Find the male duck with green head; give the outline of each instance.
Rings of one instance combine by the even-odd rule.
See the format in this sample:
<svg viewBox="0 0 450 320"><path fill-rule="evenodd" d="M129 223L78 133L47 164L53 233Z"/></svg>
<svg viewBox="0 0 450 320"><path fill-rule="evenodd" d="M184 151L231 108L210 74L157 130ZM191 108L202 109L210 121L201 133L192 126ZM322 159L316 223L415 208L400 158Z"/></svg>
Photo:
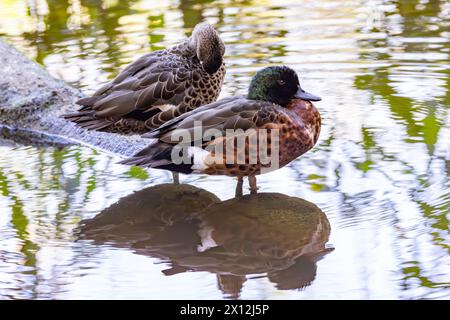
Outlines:
<svg viewBox="0 0 450 320"><path fill-rule="evenodd" d="M157 129L145 135L145 137L158 139L122 164L164 169L187 174L194 173L235 176L239 179L235 195L242 195L243 176L248 176L252 195L257 192L255 175L268 171L270 164L262 160L262 153L278 156L277 167L271 169L282 167L311 149L318 140L321 126L320 114L310 101L320 101L320 98L305 91L301 88L297 74L287 66L272 66L260 70L252 79L247 97L241 96L234 96L206 105L184 114L164 124ZM173 157L179 151L174 148L179 145L180 135L187 132L190 140L182 140L186 147L183 155L188 161L181 162ZM237 141L242 134L247 134L244 145L239 147ZM222 150L227 150L227 143L234 149L230 152L217 152L217 146L222 146ZM205 136L206 131L212 129L223 135ZM254 148L249 132L255 135L258 146ZM256 149L256 158L250 153ZM195 130L201 130L202 134L195 134ZM275 130L277 135L271 135ZM263 151L259 146L265 146ZM272 141L274 136L277 141ZM264 130L266 134L260 134ZM235 141L229 144L230 140Z"/></svg>

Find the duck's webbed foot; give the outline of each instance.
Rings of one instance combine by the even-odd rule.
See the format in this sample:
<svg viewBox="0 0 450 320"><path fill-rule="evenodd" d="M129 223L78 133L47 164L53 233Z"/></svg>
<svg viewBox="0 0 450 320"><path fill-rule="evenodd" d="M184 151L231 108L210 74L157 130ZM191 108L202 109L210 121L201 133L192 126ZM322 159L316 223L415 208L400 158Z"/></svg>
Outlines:
<svg viewBox="0 0 450 320"><path fill-rule="evenodd" d="M253 175L252 175L248 177L250 189L250 194L257 194L258 187L257 186L256 177Z"/></svg>
<svg viewBox="0 0 450 320"><path fill-rule="evenodd" d="M238 177L238 180L235 193L235 197L242 197L243 195L243 177Z"/></svg>

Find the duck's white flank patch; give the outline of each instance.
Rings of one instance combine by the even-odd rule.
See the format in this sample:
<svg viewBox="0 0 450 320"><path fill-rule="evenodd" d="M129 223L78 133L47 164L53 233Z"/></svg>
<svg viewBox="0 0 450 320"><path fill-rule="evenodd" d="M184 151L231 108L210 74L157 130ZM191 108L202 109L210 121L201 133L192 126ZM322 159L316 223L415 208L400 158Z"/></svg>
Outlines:
<svg viewBox="0 0 450 320"><path fill-rule="evenodd" d="M197 247L198 252L203 252L207 250L218 246L218 245L212 237L212 233L215 229L209 225L202 223L198 231L198 235L199 235L201 239L201 243L202 244Z"/></svg>
<svg viewBox="0 0 450 320"><path fill-rule="evenodd" d="M188 147L188 153L189 157L193 157L193 164L191 167L192 170L197 171L201 171L207 169L206 160L210 153L200 147L190 146L192 147Z"/></svg>

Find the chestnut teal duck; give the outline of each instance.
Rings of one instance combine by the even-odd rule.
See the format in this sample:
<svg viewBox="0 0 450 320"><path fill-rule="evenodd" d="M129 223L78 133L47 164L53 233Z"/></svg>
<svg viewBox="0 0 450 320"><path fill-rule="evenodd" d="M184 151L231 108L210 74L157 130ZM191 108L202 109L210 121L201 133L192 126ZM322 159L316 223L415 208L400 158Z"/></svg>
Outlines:
<svg viewBox="0 0 450 320"><path fill-rule="evenodd" d="M320 114L311 101L320 101L319 97L309 93L302 89L296 72L287 66L271 66L260 70L252 79L247 96L232 96L198 108L169 121L143 136L156 139L148 146L130 158L120 162L124 164L163 169L186 174L194 173L233 176L238 178L236 196L242 195L243 177L248 176L251 194L257 193L256 175L283 167L311 149L316 143L320 134L321 124ZM249 130L256 136L258 146L264 142L267 150L251 148ZM269 156L278 155L276 165L272 167L275 157L270 157L270 162L263 162L262 150ZM239 150L237 140L246 134L244 146ZM179 151L184 161L174 160L173 155L179 155ZM205 134L209 130L215 130L215 134L209 137ZM251 159L251 150L256 150L256 158ZM224 152L229 145L233 146L231 152ZM180 133L184 139L180 145Z"/></svg>

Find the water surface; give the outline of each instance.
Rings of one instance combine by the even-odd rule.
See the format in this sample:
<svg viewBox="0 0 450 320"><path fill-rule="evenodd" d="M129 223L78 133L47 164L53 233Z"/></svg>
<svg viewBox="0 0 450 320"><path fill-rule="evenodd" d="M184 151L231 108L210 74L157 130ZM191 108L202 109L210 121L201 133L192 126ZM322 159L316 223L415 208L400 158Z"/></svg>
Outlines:
<svg viewBox="0 0 450 320"><path fill-rule="evenodd" d="M169 273L173 262L151 250L142 250L108 238L98 241L79 237L77 231L81 220L94 217L122 198L121 203L133 192L170 181L170 174L164 171L131 168L115 164L119 159L87 148L74 146L65 149L24 146L5 141L0 142L0 297L5 299L46 298L208 299L213 298L273 299L366 298L437 299L450 297L450 200L449 29L450 5L446 0L244 1L37 0L33 1L4 0L0 5L0 35L47 68L51 74L91 93L99 86L114 77L118 70L142 54L170 46L189 35L196 22L207 20L216 26L227 46L226 56L227 72L222 97L245 92L252 75L262 67L275 64L288 64L300 74L302 87L324 99L316 104L322 115L323 125L319 142L314 149L284 168L258 178L261 193L276 192L313 202L326 214L332 229L325 247L336 249L312 261L301 257L291 264L269 264L278 271L259 268L248 274L203 267ZM182 176L184 182L212 193L222 201L233 198L235 182L230 177ZM137 234L133 233L126 241L136 241ZM186 240L190 227L184 226Z"/></svg>

